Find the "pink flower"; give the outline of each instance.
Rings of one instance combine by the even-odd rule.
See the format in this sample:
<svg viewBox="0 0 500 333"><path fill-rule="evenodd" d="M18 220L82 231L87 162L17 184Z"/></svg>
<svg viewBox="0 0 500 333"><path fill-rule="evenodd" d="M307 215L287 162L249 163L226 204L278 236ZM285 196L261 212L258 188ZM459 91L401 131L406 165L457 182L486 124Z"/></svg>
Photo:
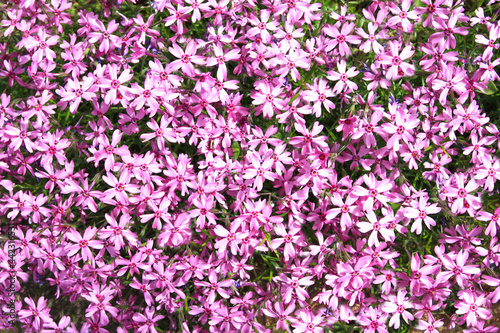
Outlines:
<svg viewBox="0 0 500 333"><path fill-rule="evenodd" d="M99 285L97 283L92 286L91 292L80 295L92 303L86 310L86 317L91 317L95 314L98 314L100 319L99 322L102 325L107 325L109 322L108 312L115 318L118 314L118 309L110 304L110 302L113 298L113 292L108 288L101 290Z"/></svg>
<svg viewBox="0 0 500 333"><path fill-rule="evenodd" d="M35 329L40 330L43 326L52 322L53 321L49 313L51 309L46 307L47 302L43 296L38 299L36 306L33 298L24 298L24 300L27 304L29 306L29 310L20 310L18 313L20 319L24 319L28 320Z"/></svg>
<svg viewBox="0 0 500 333"><path fill-rule="evenodd" d="M454 199L451 209L453 213L464 214L467 210L469 206L477 210L481 207L480 198L468 193L475 191L479 186L474 180L470 180L465 186L466 175L459 173L455 174L455 178L456 184L447 188L447 192L444 196Z"/></svg>
<svg viewBox="0 0 500 333"><path fill-rule="evenodd" d="M169 52L173 55L179 59L170 63L172 70L182 69L183 72L190 77L194 77L195 71L193 64L201 65L205 64L205 57L196 55L197 46L195 41L191 40L187 45L185 51L180 48L176 43L173 43L173 47L169 47Z"/></svg>
<svg viewBox="0 0 500 333"><path fill-rule="evenodd" d="M104 25L100 20L95 20L93 23L94 27L98 30L90 33L87 35L90 37L89 42L93 44L99 41L99 51L105 53L114 50L116 46L118 46L120 42L120 38L118 36L111 34L118 29L120 25L114 20L110 21L107 28Z"/></svg>
<svg viewBox="0 0 500 333"><path fill-rule="evenodd" d="M164 316L162 315L156 315L155 317L155 311L154 307L147 307L145 311L145 314L139 313L135 313L133 317L133 320L137 322L142 323L139 328L138 331L140 333L156 333L157 331L155 328L156 324L155 323L160 320L164 318Z"/></svg>
<svg viewBox="0 0 500 333"><path fill-rule="evenodd" d="M491 311L490 311L483 307L481 307L486 301L485 295L480 294L476 295L469 290L465 290L462 295L463 300L456 301L455 306L457 309L456 313L459 315L466 315L467 326L475 326L479 321L483 321L491 319Z"/></svg>
<svg viewBox="0 0 500 333"><path fill-rule="evenodd" d="M120 75L118 78L117 74L118 70L118 65L112 64L107 67L109 71L109 78L101 78L100 81L101 83L97 85L101 88L108 89L108 91L105 96L104 100L106 104L111 104L115 105L119 103L122 98L126 97L129 93L129 88L123 85L125 83L131 80L133 76L130 69L126 68Z"/></svg>
<svg viewBox="0 0 500 333"><path fill-rule="evenodd" d="M347 90L346 87L352 91L356 91L358 88L357 84L349 80L349 78L354 77L360 72L356 71L354 67L349 68L346 73L346 63L344 59L341 59L337 65L338 73L334 71L328 72L329 76L326 78L332 81L338 81L333 88L333 93L338 94L345 90Z"/></svg>
<svg viewBox="0 0 500 333"><path fill-rule="evenodd" d="M396 295L389 295L389 301L385 302L382 308L386 313L393 314L389 322L389 326L394 326L394 329L398 329L400 326L400 316L404 319L407 324L414 319L414 316L406 310L413 307L413 306L406 296L407 292L400 289Z"/></svg>
<svg viewBox="0 0 500 333"><path fill-rule="evenodd" d="M429 205L427 204L429 199L428 197L420 197L419 204L418 208L410 207L405 208L404 216L410 218L415 219L412 225L411 232L416 232L416 234L421 234L422 230L422 221L424 221L426 225L429 229L436 224L435 220L428 216L428 214L436 214L442 210L439 208L437 203Z"/></svg>
<svg viewBox="0 0 500 333"><path fill-rule="evenodd" d="M341 56L349 56L351 53L350 49L347 43L354 44L360 44L362 39L358 36L350 35L356 25L353 23L343 23L340 33L337 27L329 25L323 29L325 34L333 38L333 40L328 41L325 51L328 52L337 47Z"/></svg>
<svg viewBox="0 0 500 333"><path fill-rule="evenodd" d="M201 281L194 281L194 285L201 287L206 287L208 290L208 298L207 300L210 304L214 302L217 294L226 299L230 298L230 292L223 288L228 288L233 285L233 279L227 279L222 281L218 281L217 273L215 271L211 270L208 276L209 282Z"/></svg>
<svg viewBox="0 0 500 333"><path fill-rule="evenodd" d="M401 9L394 4L390 4L393 5L389 7L390 11L396 16L391 17L387 22L387 24L393 26L399 24L401 24L404 32L410 32L413 30L413 26L410 22L409 19L415 20L419 20L419 16L415 10L409 11L411 6L412 0L403 0L401 3Z"/></svg>
<svg viewBox="0 0 500 333"><path fill-rule="evenodd" d="M258 87L261 88L255 92L251 97L253 98L252 104L257 105L262 105L263 115L264 118L272 118L275 112L274 110L281 110L285 108L286 102L277 96L282 95L283 89L279 86L272 87L270 84L262 84Z"/></svg>
<svg viewBox="0 0 500 333"><path fill-rule="evenodd" d="M98 240L93 240L97 232L97 228L87 227L82 238L80 233L74 229L66 235L67 238L77 244L67 246L64 250L68 251L67 255L71 257L72 256L81 251L82 257L84 261L90 260L94 260L94 257L90 249L90 248L97 249L101 249L103 246L102 242Z"/></svg>
<svg viewBox="0 0 500 333"><path fill-rule="evenodd" d="M399 46L400 46L398 41L389 41L390 50L387 54L382 54L381 57L380 63L386 65L390 66L386 74L387 79L392 80L399 78L403 76L412 76L415 70L414 66L404 62L403 61L412 57L414 53L410 45L406 46L399 54Z"/></svg>
<svg viewBox="0 0 500 333"><path fill-rule="evenodd" d="M308 332L315 333L323 333L322 323L323 325L323 317L321 313L314 315L311 310L303 309L299 314L300 319L292 321L292 324L294 328L293 332L296 333Z"/></svg>

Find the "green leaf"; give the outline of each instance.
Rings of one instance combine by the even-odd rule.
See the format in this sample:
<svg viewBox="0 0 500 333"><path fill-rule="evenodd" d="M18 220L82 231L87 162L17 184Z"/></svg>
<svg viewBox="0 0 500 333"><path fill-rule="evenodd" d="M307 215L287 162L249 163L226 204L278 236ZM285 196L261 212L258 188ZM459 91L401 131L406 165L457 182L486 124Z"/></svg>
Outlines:
<svg viewBox="0 0 500 333"><path fill-rule="evenodd" d="M237 160L240 154L240 144L239 146L238 142L233 142L231 145L232 150L233 148L233 152L235 160Z"/></svg>
<svg viewBox="0 0 500 333"><path fill-rule="evenodd" d="M484 94L488 95L492 95L498 91L498 89L495 83L493 83L495 82L490 80L487 88L484 92Z"/></svg>

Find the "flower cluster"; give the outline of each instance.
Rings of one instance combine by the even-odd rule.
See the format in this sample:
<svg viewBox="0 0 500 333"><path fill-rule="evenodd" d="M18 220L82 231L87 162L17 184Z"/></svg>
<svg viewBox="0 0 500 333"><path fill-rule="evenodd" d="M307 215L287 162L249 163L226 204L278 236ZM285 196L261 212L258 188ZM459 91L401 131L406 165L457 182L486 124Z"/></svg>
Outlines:
<svg viewBox="0 0 500 333"><path fill-rule="evenodd" d="M16 265L8 264L7 246L0 250L0 293L5 294L15 276L17 328L25 332L268 332L281 331L305 332L344 331L357 327L368 333L384 333L410 327L430 333L442 326L463 328L465 332L494 332L492 309L500 299L500 245L498 241L500 186L500 129L496 107L500 38L500 4L496 1L472 8L461 0L367 1L335 7L309 0L128 0L89 2L74 0L14 0L2 5L0 48L0 216L16 225ZM53 312L47 304L69 301L83 303L83 318ZM53 299L37 294L36 284L44 284ZM14 328L3 316L0 328Z"/></svg>

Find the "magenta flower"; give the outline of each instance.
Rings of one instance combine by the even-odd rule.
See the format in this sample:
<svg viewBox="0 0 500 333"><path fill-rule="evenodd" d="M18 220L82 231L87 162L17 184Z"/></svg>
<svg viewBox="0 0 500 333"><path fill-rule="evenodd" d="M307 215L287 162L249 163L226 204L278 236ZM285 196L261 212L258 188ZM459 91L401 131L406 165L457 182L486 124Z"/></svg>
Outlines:
<svg viewBox="0 0 500 333"><path fill-rule="evenodd" d="M114 318L119 314L118 309L110 304L110 302L113 298L113 292L108 288L101 290L98 284L94 284L91 291L87 293L80 295L87 300L92 303L86 310L86 317L92 317L96 314L99 315L99 323L104 326L109 323L109 318L107 313L111 314Z"/></svg>
<svg viewBox="0 0 500 333"><path fill-rule="evenodd" d="M107 28L104 25L100 20L95 20L93 23L97 31L92 32L87 35L90 37L89 42L93 44L99 41L99 51L105 53L114 50L118 46L120 42L120 38L112 34L121 26L114 20L110 21Z"/></svg>
<svg viewBox="0 0 500 333"><path fill-rule="evenodd" d="M387 22L388 25L394 26L401 23L404 32L412 32L413 26L409 20L410 19L415 20L419 20L419 16L415 10L409 11L412 1L410 0L403 0L401 3L401 9L394 4L389 7L390 11L396 16L391 17Z"/></svg>
<svg viewBox="0 0 500 333"><path fill-rule="evenodd" d="M254 27L249 29L246 36L251 37L259 34L265 44L271 40L271 36L268 30L273 31L278 30L278 24L273 20L269 22L270 15L270 11L262 11L260 17L260 21L257 17L250 20L250 21Z"/></svg>
<svg viewBox="0 0 500 333"><path fill-rule="evenodd" d="M441 30L429 36L429 40L434 43L440 40L445 39L445 45L447 49L456 49L456 39L454 34L464 35L468 35L468 27L456 27L458 19L458 15L454 12L448 17L448 20L439 18L439 17L434 20L433 25L436 30Z"/></svg>
<svg viewBox="0 0 500 333"><path fill-rule="evenodd" d="M196 55L197 46L195 41L191 40L187 45L185 51L183 50L175 43L172 44L173 46L169 48L169 52L173 55L179 59L170 63L172 70L182 69L183 72L190 77L194 77L195 71L193 64L204 65L205 63L205 57Z"/></svg>
<svg viewBox="0 0 500 333"><path fill-rule="evenodd" d="M155 328L156 324L155 323L160 320L164 318L166 316L160 315L156 315L155 317L155 311L154 307L147 307L145 311L145 314L139 313L135 313L133 317L133 320L137 322L142 323L139 328L138 331L140 333L156 333L157 331Z"/></svg>
<svg viewBox="0 0 500 333"><path fill-rule="evenodd" d="M480 198L468 193L475 191L479 186L472 178L465 186L466 175L459 173L455 174L455 178L456 184L447 188L447 193L444 194L446 197L454 199L451 209L453 213L457 213L462 214L466 212L468 207L471 207L477 210L479 209L481 205Z"/></svg>
<svg viewBox="0 0 500 333"><path fill-rule="evenodd" d="M266 303L266 307L262 310L265 315L272 318L277 318L278 320L276 325L276 329L287 330L289 326L287 322L292 318L291 314L295 311L295 304L291 303L285 308L284 303L280 302L273 303L268 301Z"/></svg>
<svg viewBox="0 0 500 333"><path fill-rule="evenodd" d="M20 310L18 313L20 319L25 319L29 321L34 328L38 330L42 329L44 325L51 323L53 321L49 313L51 309L46 307L47 302L43 296L38 299L36 306L33 299L29 298L24 298L24 300L27 304L29 306L29 310Z"/></svg>
<svg viewBox="0 0 500 333"><path fill-rule="evenodd" d="M358 88L357 84L348 79L354 77L360 72L356 71L354 67L349 68L346 72L346 63L344 59L341 59L337 65L338 73L334 71L328 72L329 76L326 78L332 81L338 81L333 88L333 92L336 94L340 94L342 91L347 90L346 87L352 91L356 91Z"/></svg>
<svg viewBox="0 0 500 333"><path fill-rule="evenodd" d="M56 53L50 49L50 46L56 45L58 40L59 40L59 36L52 36L48 35L45 28L40 28L36 37L32 36L28 38L25 43L25 47L29 50L34 51L32 58L35 62L40 63L45 58L51 62L53 62L56 57Z"/></svg>
<svg viewBox="0 0 500 333"><path fill-rule="evenodd" d="M414 316L406 310L413 307L413 306L406 296L407 292L405 291L399 290L397 295L389 295L388 301L384 303L382 308L386 313L393 314L389 322L389 326L394 326L394 329L398 329L400 326L400 316L404 319L407 324L414 319Z"/></svg>
<svg viewBox="0 0 500 333"><path fill-rule="evenodd" d="M84 77L83 83L77 80L69 79L68 82L66 91L61 90L57 93L62 97L61 102L70 102L70 112L75 114L83 98L88 101L96 97L95 91L94 80L91 76Z"/></svg>
<svg viewBox="0 0 500 333"><path fill-rule="evenodd" d="M399 47L399 41L389 41L390 50L387 54L382 54L381 57L380 63L386 65L390 66L386 74L387 79L392 80L399 78L403 76L412 76L415 70L414 66L404 62L403 61L412 57L414 53L410 45L406 46L400 53L398 49Z"/></svg>
<svg viewBox="0 0 500 333"><path fill-rule="evenodd" d="M262 105L263 114L264 118L272 118L275 112L274 110L281 110L285 108L286 102L277 96L282 95L283 89L279 86L272 87L268 84L261 84L259 89L256 93L251 96L253 99L252 104L257 105Z"/></svg>
<svg viewBox="0 0 500 333"><path fill-rule="evenodd" d="M216 225L217 216L210 211L214 208L214 200L212 196L208 197L202 194L200 197L193 200L193 204L194 204L196 208L189 211L190 217L192 218L196 218L196 224L198 228L203 229L206 227L207 223L211 225Z"/></svg>
<svg viewBox="0 0 500 333"><path fill-rule="evenodd" d="M299 312L299 319L293 321L292 324L294 328L293 332L296 333L308 332L315 333L323 333L322 323L323 325L323 317L321 313L314 315L311 310L304 309Z"/></svg>
<svg viewBox="0 0 500 333"><path fill-rule="evenodd" d="M274 250L277 250L284 242L284 250L283 252L286 262L297 255L297 250L294 245L295 244L298 246L302 246L306 245L305 238L302 233L300 224L296 223L289 226L288 232L283 224L278 224L275 228L275 232L279 237L274 238L271 245Z"/></svg>
<svg viewBox="0 0 500 333"><path fill-rule="evenodd" d="M70 240L77 244L67 246L65 249L70 257L81 251L81 254L84 261L90 260L94 260L93 252L89 248L97 249L101 249L103 246L102 241L97 240L93 240L97 232L97 228L87 227L82 238L80 233L74 230L67 233L66 237Z"/></svg>
<svg viewBox="0 0 500 333"><path fill-rule="evenodd" d="M462 295L463 300L458 301L454 304L457 309L456 313L460 315L466 315L467 326L475 326L478 322L487 320L491 319L491 311L490 311L483 307L481 307L486 301L485 295L476 295L469 290L465 290Z"/></svg>
<svg viewBox="0 0 500 333"><path fill-rule="evenodd" d="M325 51L328 52L337 47L339 52L341 56L349 56L351 53L350 49L347 43L352 44L361 44L361 39L359 36L351 35L352 31L354 30L355 24L346 22L342 26L340 31L334 26L329 25L323 29L325 34L333 38L333 39L327 42Z"/></svg>
<svg viewBox="0 0 500 333"><path fill-rule="evenodd" d="M233 279L228 279L221 281L218 280L217 273L213 270L209 273L208 278L209 282L201 281L195 281L194 284L200 287L207 287L208 291L208 297L207 301L210 303L214 303L217 294L226 299L230 298L230 292L223 288L228 288L233 285Z"/></svg>

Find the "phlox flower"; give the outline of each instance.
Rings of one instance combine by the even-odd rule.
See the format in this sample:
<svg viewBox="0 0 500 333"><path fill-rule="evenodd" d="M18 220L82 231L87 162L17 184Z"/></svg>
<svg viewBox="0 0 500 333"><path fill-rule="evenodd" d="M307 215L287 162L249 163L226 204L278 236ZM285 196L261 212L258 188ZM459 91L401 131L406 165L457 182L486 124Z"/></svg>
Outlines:
<svg viewBox="0 0 500 333"><path fill-rule="evenodd" d="M10 139L9 147L17 151L22 145L28 152L33 153L34 148L36 148L36 144L32 140L38 136L39 132L37 131L29 131L29 122L23 119L19 123L19 128L15 127L11 124L6 124L2 131L6 137Z"/></svg>
<svg viewBox="0 0 500 333"><path fill-rule="evenodd" d="M116 198L118 200L122 202L128 202L128 196L127 192L132 193L139 193L139 186L134 184L130 184L130 176L126 176L128 175L122 172L117 180L116 176L108 171L108 173L102 177L105 183L112 187L104 192L103 192L102 196L102 200L106 201L112 198Z"/></svg>
<svg viewBox="0 0 500 333"><path fill-rule="evenodd" d="M363 38L367 40L359 46L359 49L366 53L370 53L371 49L377 54L382 53L384 49L382 45L376 39L381 39L385 37L384 34L380 33L376 34L377 30L380 27L376 24L373 24L373 22L368 22L368 34L361 28L357 28L357 33Z"/></svg>
<svg viewBox="0 0 500 333"><path fill-rule="evenodd" d="M311 90L308 90L303 93L303 99L313 103L313 112L318 119L321 114L321 106L323 105L326 110L330 113L330 109L335 109L335 104L331 101L326 98L334 97L334 92L327 87L327 81L323 79L315 79L313 87L307 83L307 87Z"/></svg>
<svg viewBox="0 0 500 333"><path fill-rule="evenodd" d="M447 281L453 277L459 286L463 288L465 284L470 278L472 276L481 272L480 268L476 265L466 265L469 255L467 251L460 250L453 260L448 254L444 253L441 258L443 263L443 267L447 269L446 271L442 271L435 277L441 281Z"/></svg>
<svg viewBox="0 0 500 333"><path fill-rule="evenodd" d="M482 166L476 171L474 178L477 180L481 180L485 179L484 184L484 188L489 191L493 191L496 180L500 180L500 161L496 158L491 158L488 154L481 159Z"/></svg>
<svg viewBox="0 0 500 333"><path fill-rule="evenodd" d="M295 122L294 125L295 129L303 136L295 136L290 139L289 143L293 146L298 148L302 148L302 153L308 152L312 152L316 148L327 148L328 144L325 142L327 138L326 136L316 136L323 130L324 126L319 124L319 122L315 122L311 130L308 130L305 123L298 122L300 123Z"/></svg>
<svg viewBox="0 0 500 333"><path fill-rule="evenodd" d="M155 317L155 311L154 307L147 307L144 313L135 313L133 317L134 322L142 323L138 329L138 333L156 333L157 331L155 328L156 324L155 323L160 320L164 318L164 316L162 315L156 315Z"/></svg>
<svg viewBox="0 0 500 333"><path fill-rule="evenodd" d="M283 296L283 300L285 304L289 304L292 300L292 296L296 296L298 300L304 301L308 299L309 295L306 290L307 286L310 286L314 284L313 277L309 276L299 278L299 277L292 276L291 278L281 273L278 277L274 278L275 281L281 282L284 290L282 290Z"/></svg>
<svg viewBox="0 0 500 333"><path fill-rule="evenodd" d="M272 118L275 109L280 110L284 109L286 105L286 102L277 96L282 95L283 89L279 86L272 87L270 84L262 84L256 92L251 96L253 99L252 104L257 105L262 105L263 115L264 118Z"/></svg>
<svg viewBox="0 0 500 333"><path fill-rule="evenodd" d="M154 115L159 107L158 103L157 98L165 94L164 90L160 88L155 86L155 81L152 76L147 76L144 84L144 88L136 84L129 88L129 92L137 95L131 105L131 106L138 110L142 109L144 105L148 105Z"/></svg>
<svg viewBox="0 0 500 333"><path fill-rule="evenodd" d="M365 333L387 333L387 327L385 323L388 317L386 313L382 311L377 308L372 307L368 307L362 315L357 315L357 320L359 324L363 326Z"/></svg>
<svg viewBox="0 0 500 333"><path fill-rule="evenodd" d="M40 28L36 37L32 36L28 38L25 43L25 47L29 50L35 50L32 57L33 61L40 64L45 57L49 62L53 62L56 57L56 53L50 49L50 46L56 45L58 40L59 40L59 36L52 36L48 35L45 28Z"/></svg>
<svg viewBox="0 0 500 333"><path fill-rule="evenodd" d="M406 46L400 53L399 50L399 46L400 46L398 41L389 41L388 43L390 48L389 52L381 55L380 63L386 65L390 66L386 74L387 79L392 80L399 78L403 76L412 76L415 70L414 66L403 61L412 57L414 53L414 51L410 45Z"/></svg>
<svg viewBox="0 0 500 333"><path fill-rule="evenodd" d="M93 44L99 41L99 51L105 53L114 50L120 43L120 37L112 34L121 26L114 20L110 21L107 28L104 25L100 20L96 20L92 22L97 31L90 32L88 35L90 37L89 42Z"/></svg>
<svg viewBox="0 0 500 333"><path fill-rule="evenodd" d="M130 259L126 259L122 257L117 258L115 262L116 262L117 267L122 266L116 271L116 275L119 277L124 275L128 270L131 276L133 276L136 274L140 274L140 270L146 271L150 270L151 265L145 262L146 257L143 253L139 252L135 252L134 256L129 253L132 257Z"/></svg>
<svg viewBox="0 0 500 333"><path fill-rule="evenodd" d="M462 295L462 300L456 301L455 306L457 308L456 313L459 315L466 315L467 327L474 326L479 322L491 319L491 311L481 306L486 302L486 296L482 294L477 295L469 290L465 290Z"/></svg>
<svg viewBox="0 0 500 333"><path fill-rule="evenodd" d="M393 231L389 230L383 225L380 222L373 211L368 211L365 215L368 219L369 222L361 222L355 223L362 233L366 233L371 232L368 240L368 244L370 247L375 246L379 247L380 243L378 237L379 232L385 239L390 238Z"/></svg>
<svg viewBox="0 0 500 333"><path fill-rule="evenodd" d="M55 133L50 132L45 134L42 139L37 141L36 145L36 149L41 152L44 153L41 160L41 165L51 164L53 160L53 157L55 157L60 165L64 165L67 163L67 159L63 151L70 146L71 142L67 139L62 137L63 134L62 131L58 131Z"/></svg>
<svg viewBox="0 0 500 333"><path fill-rule="evenodd" d="M198 228L203 229L206 227L207 222L211 225L216 225L216 221L217 217L211 211L214 207L214 201L213 196L209 196L201 195L200 197L193 200L193 203L196 208L189 211L190 217L192 218L196 218L196 224Z"/></svg>
<svg viewBox="0 0 500 333"><path fill-rule="evenodd" d="M414 320L414 317L407 309L413 308L413 306L406 296L407 292L402 290L398 290L397 296L393 294L388 296L388 301L383 303L382 310L389 314L393 314L389 322L389 326L394 326L394 329L398 329L400 326L400 317L402 317L408 325L408 321Z"/></svg>
<svg viewBox="0 0 500 333"><path fill-rule="evenodd" d="M257 18L251 19L250 22L255 26L247 31L247 36L251 37L259 34L265 44L271 40L271 36L268 30L274 31L278 29L278 24L272 19L269 23L270 14L272 14L268 11L262 11L260 16L260 20Z"/></svg>
<svg viewBox="0 0 500 333"><path fill-rule="evenodd" d="M419 254L413 253L410 263L411 272L407 275L403 273L397 273L397 276L402 280L400 284L401 288L407 286L409 281L411 294L420 295L421 288L424 289L424 285L428 287L432 285L432 279L427 275L433 274L435 269L432 265L427 265L421 268L421 260Z"/></svg>
<svg viewBox="0 0 500 333"><path fill-rule="evenodd" d="M85 299L92 303L86 310L86 317L93 317L96 313L99 317L99 323L104 326L109 323L109 318L107 313L111 314L114 318L119 314L118 309L110 304L110 302L113 298L114 294L109 288L101 289L99 285L95 283L90 291L81 295Z"/></svg>
<svg viewBox="0 0 500 333"><path fill-rule="evenodd" d="M28 318L33 328L40 330L45 325L53 322L53 321L49 313L51 308L46 307L47 301L42 295L38 300L36 304L32 298L25 298L24 301L29 305L29 310L20 310L18 313L20 319L27 320Z"/></svg>
<svg viewBox="0 0 500 333"><path fill-rule="evenodd" d="M341 59L337 65L338 72L332 71L328 72L329 76L326 78L332 81L338 81L333 88L333 93L338 94L345 90L347 90L346 87L355 92L358 88L357 84L348 79L355 76L360 72L356 71L354 67L349 68L346 72L346 63L344 59Z"/></svg>
<svg viewBox="0 0 500 333"><path fill-rule="evenodd" d="M381 270L380 273L382 274L375 276L375 277L373 281L374 284L382 284L381 288L383 293L387 295L389 295L392 290L392 289L396 289L398 284L397 281L396 275L393 271L387 270Z"/></svg>
<svg viewBox="0 0 500 333"><path fill-rule="evenodd" d="M231 99L229 95L226 90L236 90L240 87L237 85L238 81L236 80L225 80L221 81L219 80L215 80L212 85L212 88L216 91L219 96L219 100L224 104L228 105L231 101Z"/></svg>
<svg viewBox="0 0 500 333"><path fill-rule="evenodd" d="M168 221L166 224L162 232L158 237L158 241L160 246L165 246L175 247L188 243L192 236L190 224L190 216L186 213L182 213L177 215L174 222Z"/></svg>
<svg viewBox="0 0 500 333"><path fill-rule="evenodd" d="M454 34L464 35L468 34L468 27L456 27L458 19L458 15L454 12L453 12L447 19L436 18L433 23L434 28L439 31L430 36L429 39L431 42L435 43L440 40L445 39L445 45L447 49L456 49L456 39Z"/></svg>
<svg viewBox="0 0 500 333"><path fill-rule="evenodd" d="M161 150L165 149L165 141L174 143L178 141L177 140L174 129L167 126L172 123L173 118L166 115L163 115L161 118L160 124L159 126L155 119L151 119L147 124L150 129L154 131L153 133L147 133L141 134L140 138L143 139L143 142L146 142L152 139L156 138L156 142L159 149Z"/></svg>
<svg viewBox="0 0 500 333"><path fill-rule="evenodd" d="M292 318L291 314L295 311L295 303L290 303L285 309L285 305L281 302L277 302L273 303L269 301L265 303L267 307L262 310L265 315L272 318L277 318L276 329L288 330L288 326L287 319L289 322Z"/></svg>
<svg viewBox="0 0 500 333"><path fill-rule="evenodd" d="M125 240L127 240L128 244L132 246L137 246L137 235L127 228L131 218L129 214L124 214L120 217L119 224L117 221L117 217L109 214L105 214L105 219L109 225L104 229L100 231L98 237L101 239L109 239L112 244L114 244L114 248L118 251L125 246Z"/></svg>
<svg viewBox="0 0 500 333"><path fill-rule="evenodd" d="M75 114L83 98L88 101L96 97L95 91L97 87L94 86L94 79L90 76L86 76L82 82L77 80L69 79L67 85L67 91L61 90L57 91L62 97L61 101L64 102L68 101L70 104L70 113Z"/></svg>
<svg viewBox="0 0 500 333"><path fill-rule="evenodd" d="M299 319L293 320L292 324L294 328L293 332L296 333L308 332L315 333L323 333L323 326L322 328L323 321L323 316L321 312L315 315L313 314L311 310L304 309L299 312Z"/></svg>
<svg viewBox="0 0 500 333"><path fill-rule="evenodd" d="M285 30L279 29L274 33L274 37L281 40L280 45L284 45L286 48L293 49L297 49L302 48L300 44L296 39L302 38L305 35L302 28L295 29L295 25L290 22L286 21L284 26Z"/></svg>
<svg viewBox="0 0 500 333"><path fill-rule="evenodd" d="M363 178L364 183L367 185L368 189L365 188L359 185L353 187L352 194L361 197L367 197L363 205L363 211L371 211L375 209L374 204L376 203L375 199L386 207L389 200L388 193L384 193L392 189L394 184L390 179L384 179L380 181L376 180L375 176L372 172L368 175L364 175Z"/></svg>
<svg viewBox="0 0 500 333"><path fill-rule="evenodd" d="M197 46L195 41L191 39L186 46L185 51L180 48L178 44L174 43L172 47L169 47L169 52L173 55L179 59L169 63L172 70L182 69L183 72L190 77L194 77L195 73L194 64L203 65L205 64L205 57L196 55Z"/></svg>
<svg viewBox="0 0 500 333"><path fill-rule="evenodd" d="M445 196L454 200L450 210L454 213L461 214L465 213L469 209L467 208L471 207L476 210L480 209L481 205L481 199L469 193L476 190L480 186L472 179L465 185L466 176L462 172L454 175L454 179L456 182L454 185L447 187L447 193L444 194Z"/></svg>
<svg viewBox="0 0 500 333"><path fill-rule="evenodd" d="M420 197L418 208L410 207L405 208L404 216L410 218L414 219L413 226L412 224L411 232L416 232L416 234L420 234L422 231L422 220L429 229L436 224L435 220L428 216L430 214L436 214L442 210L439 208L437 203L432 204L428 206L428 197Z"/></svg>
<svg viewBox="0 0 500 333"><path fill-rule="evenodd" d="M239 224L233 223L230 228L230 231L218 224L214 229L214 233L218 236L222 238L217 241L214 246L220 253L224 253L230 250L233 255L237 255L239 250L238 245L242 240L248 236L248 232L237 231L239 228Z"/></svg>
<svg viewBox="0 0 500 333"><path fill-rule="evenodd" d="M302 68L307 69L310 65L310 61L304 51L300 49L293 49L289 51L288 55L283 57L282 61L280 63L285 65L276 71L276 74L280 75L280 78L284 78L285 76L290 75L291 79L294 81L300 80L301 78L300 74L297 68Z"/></svg>
<svg viewBox="0 0 500 333"><path fill-rule="evenodd" d="M210 303L214 302L217 294L226 299L230 298L231 293L224 288L230 288L233 284L233 279L228 279L220 281L218 280L217 273L212 269L208 275L209 282L203 281L195 281L194 284L200 287L206 287L208 291L208 297L207 301Z"/></svg>
<svg viewBox="0 0 500 333"><path fill-rule="evenodd" d="M440 320L436 321L432 319L429 318L427 322L423 320L419 319L418 323L415 327L415 328L424 332L425 333L438 333L441 332L437 330L437 328L442 326L445 324Z"/></svg>
<svg viewBox="0 0 500 333"><path fill-rule="evenodd" d="M247 156L250 158L251 166L244 172L243 177L245 179L254 179L253 186L258 191L262 190L264 181L267 179L271 181L275 181L276 175L273 171L272 173L272 167L274 162L271 156L265 156L262 161L261 158L258 154L254 153Z"/></svg>
<svg viewBox="0 0 500 333"><path fill-rule="evenodd" d="M355 24L346 22L342 26L340 32L335 26L327 25L323 30L325 34L333 38L333 39L327 42L325 50L327 53L338 46L338 50L341 56L349 56L351 53L348 43L353 44L361 44L361 38L355 35L351 35L352 31L354 30Z"/></svg>
<svg viewBox="0 0 500 333"><path fill-rule="evenodd" d="M340 220L341 230L346 230L353 226L353 221L350 215L360 216L361 208L358 204L358 197L353 195L348 195L344 201L338 193L334 193L331 197L331 201L335 208L333 208L327 211L326 219L330 220L341 214Z"/></svg>
<svg viewBox="0 0 500 333"><path fill-rule="evenodd" d="M132 79L133 75L129 68L124 69L118 78L118 74L119 67L115 64L111 64L107 66L109 73L109 78L102 78L98 81L100 81L99 87L108 90L105 96L104 100L106 104L111 104L115 105L119 103L122 98L126 97L129 93L129 88L123 85Z"/></svg>
<svg viewBox="0 0 500 333"><path fill-rule="evenodd" d="M133 18L133 20L136 25L136 30L140 32L140 36L138 42L142 44L144 44L146 40L146 36L154 38L160 36L160 33L156 30L150 28L150 27L153 23L155 17L153 14L149 16L146 22L144 21L143 17L139 14L137 14L136 18Z"/></svg>
<svg viewBox="0 0 500 333"><path fill-rule="evenodd" d="M97 232L97 228L87 227L84 233L83 238L79 232L73 229L72 231L66 234L67 238L77 244L67 246L65 249L70 257L81 251L82 258L84 261L91 260L93 261L94 257L90 249L90 248L97 249L101 249L103 246L102 241L96 240L93 239Z"/></svg>
<svg viewBox="0 0 500 333"><path fill-rule="evenodd" d="M214 51L214 57L206 60L206 65L211 67L217 65L218 69L217 70L217 80L222 81L227 80L227 69L226 62L231 61L237 61L240 57L240 53L238 49L233 49L226 52L220 47L215 47L213 51Z"/></svg>
<svg viewBox="0 0 500 333"><path fill-rule="evenodd" d="M283 224L279 224L275 226L274 231L279 237L274 238L271 245L274 250L278 249L283 243L285 244L283 253L286 261L287 261L293 258L297 255L297 251L294 245L295 244L298 246L305 246L306 244L305 239L301 231L301 225L297 223L294 223L288 227L288 232Z"/></svg>
<svg viewBox="0 0 500 333"><path fill-rule="evenodd" d="M396 5L393 2L389 8L389 9L395 16L391 17L387 22L388 25L393 26L398 25L396 24L401 24L404 32L410 32L413 30L413 26L409 20L410 19L415 20L419 20L419 16L415 10L408 11L411 6L412 0L403 0L401 3L401 9Z"/></svg>
<svg viewBox="0 0 500 333"><path fill-rule="evenodd" d="M121 139L123 134L120 130L114 130L111 142L109 140L106 136L100 136L98 140L100 146L100 150L95 150L93 155L86 160L89 162L94 161L96 167L102 159L105 159L105 170L109 172L115 169L115 159L114 155L122 156L131 154L130 153L127 146L123 145L121 147L117 147L117 146Z"/></svg>

